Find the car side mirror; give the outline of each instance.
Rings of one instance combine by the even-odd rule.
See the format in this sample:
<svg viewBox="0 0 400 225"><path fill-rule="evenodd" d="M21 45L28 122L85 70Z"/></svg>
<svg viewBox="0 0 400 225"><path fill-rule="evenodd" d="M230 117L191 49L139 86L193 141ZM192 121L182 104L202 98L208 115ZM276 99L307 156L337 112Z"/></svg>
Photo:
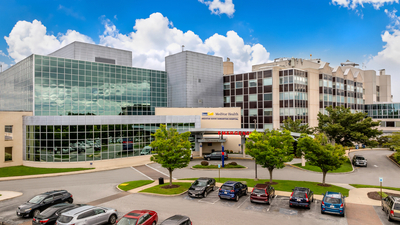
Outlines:
<svg viewBox="0 0 400 225"><path fill-rule="evenodd" d="M209 184L206 186L209 187L211 185Z"/></svg>

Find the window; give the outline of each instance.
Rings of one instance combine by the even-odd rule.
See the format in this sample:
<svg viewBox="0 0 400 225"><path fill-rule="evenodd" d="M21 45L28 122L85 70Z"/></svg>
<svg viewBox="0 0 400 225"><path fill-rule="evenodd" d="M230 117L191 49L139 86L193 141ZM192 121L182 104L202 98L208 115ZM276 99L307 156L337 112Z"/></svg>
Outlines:
<svg viewBox="0 0 400 225"><path fill-rule="evenodd" d="M5 147L5 160L3 161L12 161L12 147Z"/></svg>
<svg viewBox="0 0 400 225"><path fill-rule="evenodd" d="M13 130L13 126L11 125L6 125L5 128L5 139L6 141L13 140L13 136L12 134Z"/></svg>
<svg viewBox="0 0 400 225"><path fill-rule="evenodd" d="M243 95L239 95L238 96L237 95L235 99L236 101L237 102L243 102Z"/></svg>
<svg viewBox="0 0 400 225"><path fill-rule="evenodd" d="M230 83L224 83L224 90L229 90L230 88Z"/></svg>
<svg viewBox="0 0 400 225"><path fill-rule="evenodd" d="M257 109L249 109L249 116L257 116Z"/></svg>
<svg viewBox="0 0 400 225"><path fill-rule="evenodd" d="M230 103L230 96L225 96L224 99L224 103Z"/></svg>
<svg viewBox="0 0 400 225"><path fill-rule="evenodd" d="M242 81L238 81L237 83L236 81L236 88L243 88L243 82Z"/></svg>
<svg viewBox="0 0 400 225"><path fill-rule="evenodd" d="M257 101L257 94L250 94L249 97L249 101Z"/></svg>
<svg viewBox="0 0 400 225"><path fill-rule="evenodd" d="M253 79L255 80L249 80L249 87L256 87L257 85L257 80Z"/></svg>
<svg viewBox="0 0 400 225"><path fill-rule="evenodd" d="M263 80L263 84L264 86L268 85L272 85L272 78L264 78Z"/></svg>
<svg viewBox="0 0 400 225"><path fill-rule="evenodd" d="M272 108L267 108L269 109L264 109L264 116L272 116Z"/></svg>
<svg viewBox="0 0 400 225"><path fill-rule="evenodd" d="M272 101L272 93L267 93L269 94L264 94L264 101Z"/></svg>

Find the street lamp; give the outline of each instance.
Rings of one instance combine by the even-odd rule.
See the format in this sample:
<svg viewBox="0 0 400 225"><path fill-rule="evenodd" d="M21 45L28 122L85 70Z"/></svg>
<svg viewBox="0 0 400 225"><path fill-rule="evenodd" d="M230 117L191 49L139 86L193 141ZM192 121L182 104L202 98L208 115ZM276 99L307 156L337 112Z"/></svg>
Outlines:
<svg viewBox="0 0 400 225"><path fill-rule="evenodd" d="M255 165L255 179L253 180L258 181L257 174L257 165L256 160L254 157ZM255 125L255 129L257 129L257 121L255 118L253 121Z"/></svg>

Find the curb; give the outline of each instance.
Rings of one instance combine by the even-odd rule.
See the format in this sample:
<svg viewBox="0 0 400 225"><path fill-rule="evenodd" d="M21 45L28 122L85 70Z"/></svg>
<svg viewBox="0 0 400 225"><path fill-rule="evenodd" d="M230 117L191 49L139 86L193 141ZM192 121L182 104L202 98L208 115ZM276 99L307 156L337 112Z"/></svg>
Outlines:
<svg viewBox="0 0 400 225"><path fill-rule="evenodd" d="M14 193L18 193L10 197L4 197L0 196L0 202L3 201L11 199L22 196L24 194L21 192L16 192ZM12 192L14 192L13 190Z"/></svg>
<svg viewBox="0 0 400 225"><path fill-rule="evenodd" d="M150 195L157 196L172 197L179 196L187 193L189 191L185 191L179 194L169 195L158 194L154 193L142 192L137 192L140 194Z"/></svg>
<svg viewBox="0 0 400 225"><path fill-rule="evenodd" d="M212 168L195 168L191 167L190 169L195 170L219 170L219 168L214 169ZM221 170L241 170L248 169L248 167L244 167L246 168L225 168Z"/></svg>
<svg viewBox="0 0 400 225"><path fill-rule="evenodd" d="M390 156L391 155L387 155L386 157L397 166L400 168L400 165L388 156Z"/></svg>
<svg viewBox="0 0 400 225"><path fill-rule="evenodd" d="M305 171L310 172L321 174L322 174L322 172L318 172L309 170L302 168L299 167L291 164L286 164L286 163L283 165L287 166L297 169ZM328 173L326 174L336 175L347 174L354 173L356 171L356 167L355 169L353 165L352 166L353 170L348 172L344 172L332 173Z"/></svg>
<svg viewBox="0 0 400 225"><path fill-rule="evenodd" d="M119 185L120 184L116 185L116 189L122 192L128 192L123 190L122 190L118 187Z"/></svg>

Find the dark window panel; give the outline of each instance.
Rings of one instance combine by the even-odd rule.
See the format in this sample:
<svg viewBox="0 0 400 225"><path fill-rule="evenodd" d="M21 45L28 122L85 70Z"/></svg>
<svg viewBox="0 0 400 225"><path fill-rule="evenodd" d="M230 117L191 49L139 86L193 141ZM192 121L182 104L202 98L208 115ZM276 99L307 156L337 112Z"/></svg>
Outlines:
<svg viewBox="0 0 400 225"><path fill-rule="evenodd" d="M256 87L252 87L254 88L249 88L249 94L256 94L257 92L257 91Z"/></svg>
<svg viewBox="0 0 400 225"><path fill-rule="evenodd" d="M244 80L248 80L248 74L246 74L248 73L244 74Z"/></svg>
<svg viewBox="0 0 400 225"><path fill-rule="evenodd" d="M250 108L252 109L257 108L257 102L250 102Z"/></svg>
<svg viewBox="0 0 400 225"><path fill-rule="evenodd" d="M262 85L261 87L258 87L258 92L261 93L262 93L263 89Z"/></svg>
<svg viewBox="0 0 400 225"><path fill-rule="evenodd" d="M244 88L248 88L248 81L244 81Z"/></svg>
<svg viewBox="0 0 400 225"><path fill-rule="evenodd" d="M230 96L230 91L228 90L224 90L224 96Z"/></svg>
<svg viewBox="0 0 400 225"><path fill-rule="evenodd" d="M264 101L264 108L272 108L272 101Z"/></svg>
<svg viewBox="0 0 400 225"><path fill-rule="evenodd" d="M244 90L244 94L248 94L249 93L248 88L245 88Z"/></svg>
<svg viewBox="0 0 400 225"><path fill-rule="evenodd" d="M236 95L242 95L243 93L243 89L236 89Z"/></svg>
<svg viewBox="0 0 400 225"><path fill-rule="evenodd" d="M230 78L229 80L230 76L224 76L223 79L224 83L231 81L230 80Z"/></svg>
<svg viewBox="0 0 400 225"><path fill-rule="evenodd" d="M254 73L249 73L249 79L255 79L255 73L253 72Z"/></svg>
<svg viewBox="0 0 400 225"><path fill-rule="evenodd" d="M236 81L242 81L242 74L238 74L237 76L236 74Z"/></svg>

